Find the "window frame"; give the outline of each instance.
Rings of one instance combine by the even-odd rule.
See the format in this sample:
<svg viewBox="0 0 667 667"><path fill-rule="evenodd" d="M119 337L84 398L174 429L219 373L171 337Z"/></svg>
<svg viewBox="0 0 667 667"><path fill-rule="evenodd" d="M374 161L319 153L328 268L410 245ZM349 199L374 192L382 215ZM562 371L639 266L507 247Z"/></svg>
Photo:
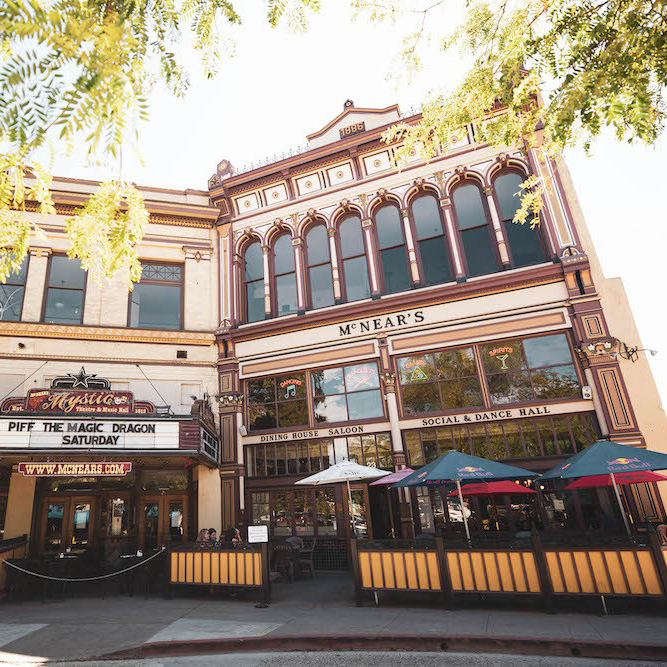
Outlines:
<svg viewBox="0 0 667 667"><path fill-rule="evenodd" d="M499 273L503 270L502 259L501 259L492 219L483 185L475 179L465 178L454 184L449 193L449 198L451 201L451 211L457 236L457 240L461 251L461 260L463 264L464 272L467 279L472 279L481 278ZM457 189L467 185L472 185L476 187L479 192L484 213L486 220L486 226L489 232L491 244L492 252L496 261L496 270L492 272L471 276L469 268L467 255L463 241L463 233L472 229L478 229L483 227L483 225L478 225L474 227L470 227L465 230L461 230L455 202L454 201L454 194Z"/></svg>
<svg viewBox="0 0 667 667"><path fill-rule="evenodd" d="M270 240L269 246L270 250L269 255L270 294L271 304L271 318L287 317L297 315L299 311L299 282L298 277L299 263L296 256L296 249L294 245L295 236L290 229L284 229L274 235ZM296 311L280 315L278 312L278 301L277 278L280 276L294 274L296 298ZM294 267L293 271L285 273L277 274L275 266L275 245L284 235L289 237L293 255Z"/></svg>
<svg viewBox="0 0 667 667"><path fill-rule="evenodd" d="M536 266L549 262L548 258L549 254L544 233L542 229L542 225L537 225L536 231L542 255L542 261L532 264L528 264L521 266L517 266L515 262L511 246L507 232L507 226L508 222L504 219L500 203L496 191L496 180L503 175L513 173L518 175L525 181L529 176L516 167L508 167L500 169L492 175L491 182L491 190L493 199L506 243L506 246L512 269ZM514 224L510 219L509 224Z"/></svg>
<svg viewBox="0 0 667 667"><path fill-rule="evenodd" d="M25 298L29 273L32 254L29 249L23 261L26 261L25 274L25 282L21 285L10 282L11 276L15 275L14 273L10 274L4 284L6 286L23 287L23 295L22 295L20 312L17 320L5 320L4 318L0 319L0 322L22 321L23 317L23 311L25 303ZM48 280L45 286L45 293L48 287ZM45 294L44 299L46 298L46 294Z"/></svg>
<svg viewBox="0 0 667 667"><path fill-rule="evenodd" d="M310 384L310 380L308 370L301 370L297 371L284 371L279 373L246 378L243 379L244 413L244 422L247 426L249 434L255 435L258 434L285 431L291 431L306 430L310 428L313 421L312 402ZM278 388L276 382L278 377L284 376L292 374L296 375L301 373L305 374L306 392L305 398L296 399L287 402L299 402L305 399L308 413L308 423L304 425L300 425L285 427L278 426L268 429L250 429L250 407L254 405L274 405L277 423L278 419ZM273 403L257 403L251 404L249 400L249 382L270 379L274 381L275 397Z"/></svg>
<svg viewBox="0 0 667 667"><path fill-rule="evenodd" d="M382 295L391 296L408 292L414 288L410 265L410 258L405 231L402 211L398 203L392 200L381 203L374 207L371 214L371 218L373 222L373 231L377 262L379 288ZM408 281L408 285L407 289L394 292L388 292L385 276L384 266L382 260L382 254L384 250L391 250L399 247L403 247L405 251L405 258ZM381 248L379 238L377 214L386 207L394 207L398 213L399 219L399 225L403 243L398 245L389 246L385 248Z"/></svg>
<svg viewBox="0 0 667 667"><path fill-rule="evenodd" d="M530 400L511 403L495 404L491 403L488 379L481 356L481 347L487 345L501 345L509 340L519 339L522 343L522 355L526 366L525 371L528 375L532 392L536 394L532 380L532 369L528 365L523 346L523 340L561 334L565 336L572 361L580 387L585 384L585 379L576 354L571 331L567 329L541 332L536 334L521 335L497 339L483 340L467 344L426 349L415 352L392 356L392 369L395 374L397 381L399 415L401 419L412 419L442 415L452 415L509 408L529 407L538 404L555 404L581 400L581 396L577 397L543 398L536 397ZM403 385L400 381L399 359L415 356L431 354L468 347L472 348L477 368L477 373L484 403L480 408L464 408L443 410L424 413L406 413L403 408ZM554 364L553 366L537 366L534 370L565 366L570 364ZM434 383L444 382L436 379Z"/></svg>
<svg viewBox="0 0 667 667"><path fill-rule="evenodd" d="M407 204L408 215L415 251L420 279L420 283L422 287L435 287L449 284L455 282L456 274L452 253L453 253L445 222L443 211L438 194L430 188L415 193L409 200ZM447 265L451 278L449 281L441 282L430 285L425 282L425 272L422 260L421 245L421 241L428 241L439 237L443 237ZM426 196L430 196L435 200L441 225L442 234L421 239L418 238L416 222L413 210L413 205L415 201Z"/></svg>
<svg viewBox="0 0 667 667"><path fill-rule="evenodd" d="M306 310L320 310L323 308L329 308L336 305L336 300L334 288L333 271L333 264L329 239L329 228L324 220L318 219L310 223L301 233L303 248L304 281L306 296ZM331 278L331 287L333 299L333 303L327 306L315 307L313 303L312 287L310 275L310 269L328 265ZM311 265L308 256L308 247L307 238L308 234L318 226L324 228L327 241L327 245L328 261L316 263Z"/></svg>
<svg viewBox="0 0 667 667"><path fill-rule="evenodd" d="M127 320L127 327L132 329L156 331L184 331L184 325L185 303L186 266L185 262L174 262L150 260L140 260L142 267L142 273L144 264L151 264L163 266L177 266L181 267L181 279L180 283L165 281L160 281L152 279L148 279L145 284L172 286L177 284L180 285L180 306L179 329L158 329L135 326L131 326L132 292L128 291ZM142 274L142 279L136 284L141 284L144 280Z"/></svg>
<svg viewBox="0 0 667 667"><path fill-rule="evenodd" d="M378 358L367 359L320 367L309 368L292 371L284 371L277 373L242 378L242 388L244 399L244 422L248 428L249 435L258 435L267 433L286 432L332 428L352 423L357 424L375 423L388 421L388 416L385 398L383 392L381 378L381 371ZM312 372L359 365L375 362L378 372L379 386L376 390L380 392L383 413L382 417L376 417L338 422L315 422L315 399L312 380ZM306 377L306 398L308 409L308 425L285 427L277 427L269 429L250 429L248 390L248 383L255 380L261 380L272 379L294 373L304 373ZM348 396L347 392L341 395Z"/></svg>
<svg viewBox="0 0 667 667"><path fill-rule="evenodd" d="M247 285L252 283L259 282L259 279L252 281L247 281L245 271L245 259L247 250L256 243L259 244L262 255L262 293L264 293L264 287L266 280L264 262L264 247L260 239L253 237L250 241L245 244L241 251L242 262L239 268L241 287L241 321L246 324L252 324L266 320L265 301L263 298L264 317L260 319L250 322L248 318L248 306Z"/></svg>
<svg viewBox="0 0 667 667"><path fill-rule="evenodd" d="M372 276L371 255L373 249L369 247L367 236L364 229L362 216L359 212L353 211L339 215L335 222L334 228L336 232L334 238L338 262L338 271L342 303L359 303L372 298ZM348 295L345 268L345 261L355 259L364 256L366 263L369 296L364 299L358 299L350 302ZM359 223L364 251L363 255L355 255L348 257L343 257L342 245L340 234L340 228L342 223L350 217L356 217L359 221Z"/></svg>
<svg viewBox="0 0 667 667"><path fill-rule="evenodd" d="M61 252L52 252L48 259L48 264L45 279L43 294L40 321L41 323L57 325L59 323L49 323L45 321L49 289L52 288L49 284L50 282L54 257L64 257L68 259L67 253ZM73 291L78 291L83 292L81 310L81 320L78 324L70 323L64 323L65 326L82 326L83 324L85 310L89 273L83 269L84 273L84 284L83 288L73 288L63 287L54 289L67 289ZM27 274L26 276L26 284L27 282Z"/></svg>

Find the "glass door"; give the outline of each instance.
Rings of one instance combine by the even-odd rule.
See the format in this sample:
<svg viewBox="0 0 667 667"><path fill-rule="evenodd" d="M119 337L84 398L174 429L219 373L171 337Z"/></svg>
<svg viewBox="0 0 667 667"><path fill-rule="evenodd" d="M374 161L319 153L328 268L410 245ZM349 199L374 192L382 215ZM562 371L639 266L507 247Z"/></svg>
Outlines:
<svg viewBox="0 0 667 667"><path fill-rule="evenodd" d="M54 552L59 552L64 551L63 540L64 542L64 527L65 513L67 501L54 501L46 501L44 512L44 519L42 522L42 526L44 534L41 543L42 547L39 551Z"/></svg>
<svg viewBox="0 0 667 667"><path fill-rule="evenodd" d="M150 551L158 546L160 537L159 530L160 508L160 497L153 499L144 499L141 504L140 523L140 544L143 550Z"/></svg>
<svg viewBox="0 0 667 667"><path fill-rule="evenodd" d="M39 552L53 553L70 552L81 553L93 545L94 539L94 522L95 498L90 496L84 497L54 497L45 499L42 508L39 547Z"/></svg>
<svg viewBox="0 0 667 667"><path fill-rule="evenodd" d="M187 502L187 495L169 496L165 495L144 497L139 504L139 542L141 550L148 551L166 546L168 542L181 543L187 541L188 531Z"/></svg>

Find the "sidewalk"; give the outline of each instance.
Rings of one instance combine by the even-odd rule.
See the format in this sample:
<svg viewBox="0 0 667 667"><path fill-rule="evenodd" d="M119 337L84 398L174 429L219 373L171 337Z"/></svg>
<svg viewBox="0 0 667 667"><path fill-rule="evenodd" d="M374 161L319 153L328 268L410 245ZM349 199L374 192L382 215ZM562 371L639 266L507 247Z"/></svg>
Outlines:
<svg viewBox="0 0 667 667"><path fill-rule="evenodd" d="M330 637L338 635L363 638L411 636L415 640L420 637L459 637L522 639L562 642L577 641L619 645L648 644L664 647L667 657L667 617L656 615L622 614L605 617L592 614L566 613L547 615L538 610L517 610L493 608L459 608L450 612L428 602L399 606L395 600L359 608L354 605L352 579L346 574L319 574L314 580L304 579L292 584L275 584L269 608L257 609L253 598L231 599L226 592L212 596L175 594L174 599L113 597L109 598L75 598L64 601L0 603L0 661L73 660L138 649L148 655L158 642L177 651L188 648L177 643L197 641L208 648L213 640L265 637L264 641L288 637Z"/></svg>

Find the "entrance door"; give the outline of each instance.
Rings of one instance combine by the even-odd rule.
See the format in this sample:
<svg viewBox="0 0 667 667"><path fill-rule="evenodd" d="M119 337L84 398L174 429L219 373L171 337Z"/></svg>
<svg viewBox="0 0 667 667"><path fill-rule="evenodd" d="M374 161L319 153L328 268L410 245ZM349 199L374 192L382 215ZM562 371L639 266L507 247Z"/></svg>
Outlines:
<svg viewBox="0 0 667 667"><path fill-rule="evenodd" d="M94 514L96 498L88 496L80 497L60 497L46 498L43 503L39 552L60 552L69 551L80 554L93 544Z"/></svg>
<svg viewBox="0 0 667 667"><path fill-rule="evenodd" d="M168 543L180 543L186 541L188 532L187 519L187 495L165 496L146 496L142 498L139 507L139 539L140 547L144 550L151 550L164 546Z"/></svg>

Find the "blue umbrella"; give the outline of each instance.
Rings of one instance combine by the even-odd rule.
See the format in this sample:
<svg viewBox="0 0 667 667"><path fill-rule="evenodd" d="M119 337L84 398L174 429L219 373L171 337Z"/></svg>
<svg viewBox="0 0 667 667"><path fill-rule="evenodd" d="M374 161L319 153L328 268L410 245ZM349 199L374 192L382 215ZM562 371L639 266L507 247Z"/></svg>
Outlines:
<svg viewBox="0 0 667 667"><path fill-rule="evenodd" d="M443 485L455 483L458 492L467 538L471 539L464 509L461 487L461 481L483 481L500 480L533 477L538 474L523 469L452 450L396 483L391 488L420 486Z"/></svg>
<svg viewBox="0 0 667 667"><path fill-rule="evenodd" d="M631 533L614 473L667 469L667 454L660 453L614 442L607 440L601 440L591 445L543 475L540 479L573 478L586 477L609 474L627 531Z"/></svg>

